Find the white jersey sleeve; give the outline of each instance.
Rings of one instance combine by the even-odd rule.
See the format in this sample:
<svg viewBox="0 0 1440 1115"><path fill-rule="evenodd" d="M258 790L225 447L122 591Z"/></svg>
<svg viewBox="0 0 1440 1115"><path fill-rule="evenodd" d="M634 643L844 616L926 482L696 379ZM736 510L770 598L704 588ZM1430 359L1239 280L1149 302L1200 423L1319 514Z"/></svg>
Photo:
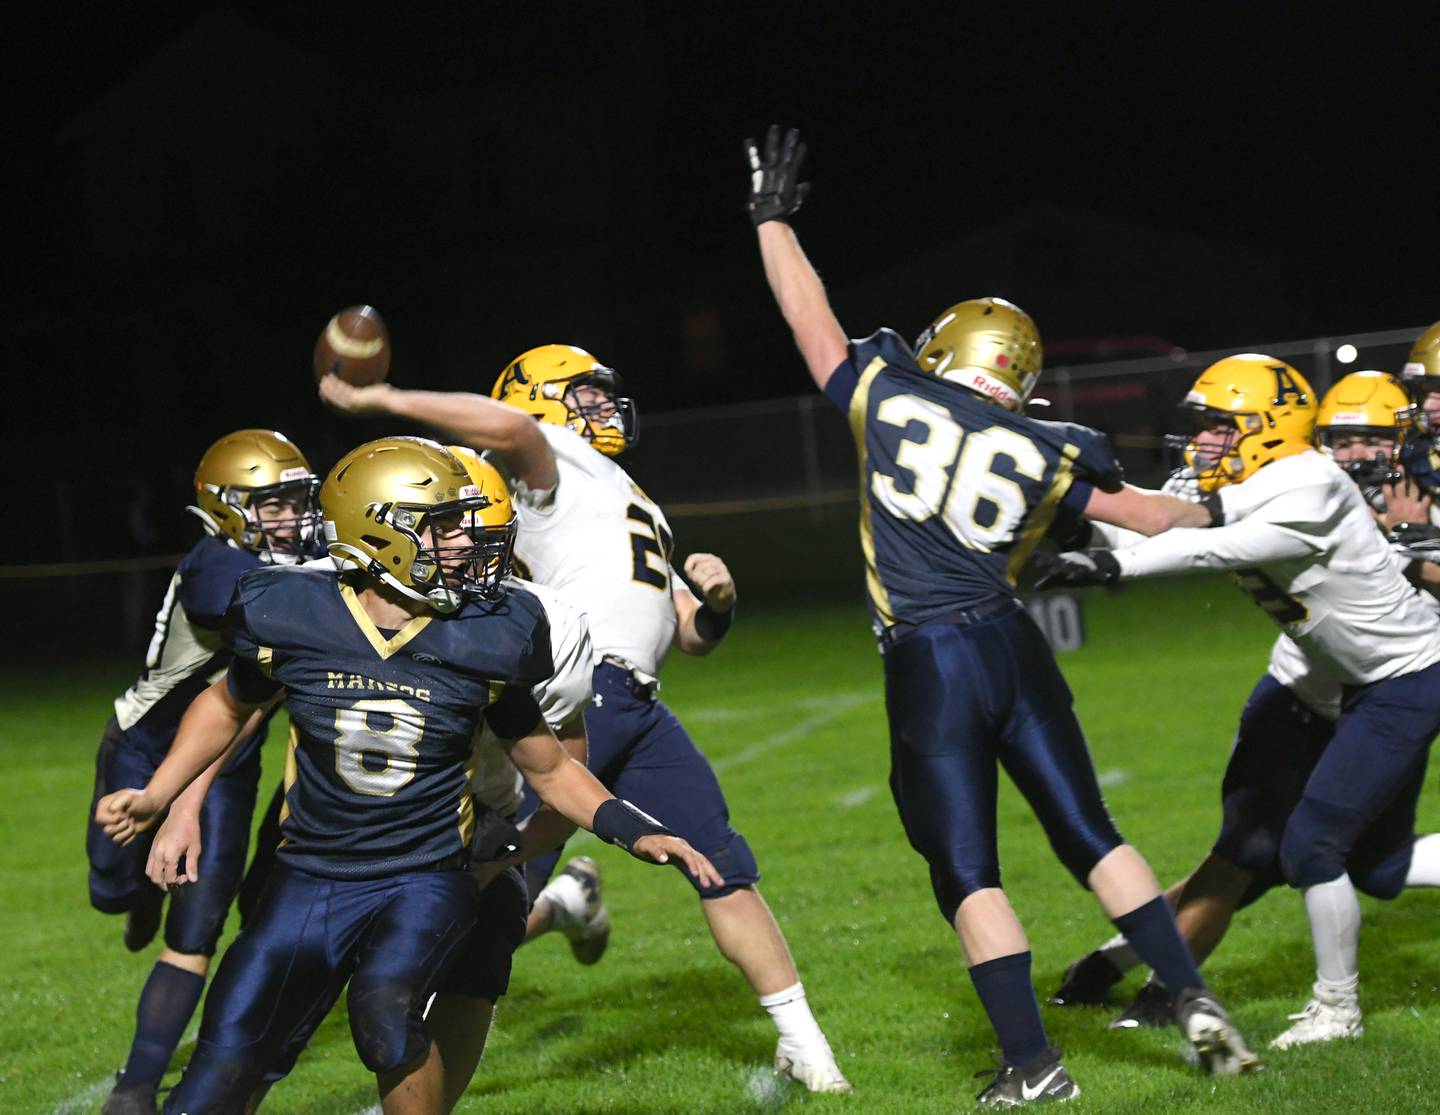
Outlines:
<svg viewBox="0 0 1440 1115"><path fill-rule="evenodd" d="M554 731L584 711L591 699L594 655L585 614L578 605L554 590L517 579L510 582L534 594L544 606L550 629L554 674L531 689L547 723ZM510 758L508 748L482 718L473 742L472 790L480 803L508 817L519 808L523 792L523 779Z"/></svg>
<svg viewBox="0 0 1440 1115"><path fill-rule="evenodd" d="M1306 451L1274 462L1240 484L1222 488L1225 527L1167 532L1116 553L1122 574L1136 576L1215 569L1232 569L1240 586L1276 621L1316 667L1332 674L1341 684L1363 684L1420 670L1440 660L1440 622L1403 574L1404 563L1386 542L1357 485L1332 461L1318 452Z"/></svg>
<svg viewBox="0 0 1440 1115"><path fill-rule="evenodd" d="M677 621L670 564L674 538L662 511L615 461L594 449L584 438L561 426L540 426L555 455L559 479L547 506L541 494L516 489L519 526L515 551L523 574L530 580L557 590L584 606L596 655L619 657L645 677L656 678L673 639Z"/></svg>

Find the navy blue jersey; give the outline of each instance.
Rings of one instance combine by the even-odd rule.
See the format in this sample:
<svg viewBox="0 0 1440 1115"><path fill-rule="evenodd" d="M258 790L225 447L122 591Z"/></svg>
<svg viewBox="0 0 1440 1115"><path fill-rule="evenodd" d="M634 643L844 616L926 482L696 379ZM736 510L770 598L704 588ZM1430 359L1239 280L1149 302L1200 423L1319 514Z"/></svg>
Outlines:
<svg viewBox="0 0 1440 1115"><path fill-rule="evenodd" d="M116 718L124 734L125 745L137 748L158 764L168 752L182 717L192 700L228 667L232 654L222 643L220 627L240 575L261 565L258 555L235 547L218 538L208 536L195 544L176 568L155 621L155 631L147 650L144 672L115 703ZM263 725L231 759L229 769L236 769L251 760L266 735Z"/></svg>
<svg viewBox="0 0 1440 1115"><path fill-rule="evenodd" d="M540 715L528 691L553 673L548 622L542 604L532 594L514 587L497 603L468 602L451 615L425 614L391 634L375 628L352 587L323 567L259 569L243 577L225 621L225 640L237 657L230 675L231 691L244 702L259 703L283 687L292 729L286 764L279 858L312 874L336 878L375 878L433 864L466 848L474 825L468 773L473 737L483 711L501 736L515 737L533 728Z"/></svg>
<svg viewBox="0 0 1440 1115"><path fill-rule="evenodd" d="M860 455L861 531L871 606L878 630L896 623L916 624L1014 593L1015 577L1047 530L1061 502L1082 509L1092 486L1118 491L1122 475L1105 436L1089 428L1016 415L970 391L920 370L909 346L888 328L851 345L849 356L828 382L825 393L847 412Z"/></svg>

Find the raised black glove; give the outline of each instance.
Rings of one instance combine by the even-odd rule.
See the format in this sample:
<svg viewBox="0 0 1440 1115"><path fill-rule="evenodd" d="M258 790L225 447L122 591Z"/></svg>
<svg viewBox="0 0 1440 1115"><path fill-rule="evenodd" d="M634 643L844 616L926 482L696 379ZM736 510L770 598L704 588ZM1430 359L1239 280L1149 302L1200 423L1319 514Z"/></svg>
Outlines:
<svg viewBox="0 0 1440 1115"><path fill-rule="evenodd" d="M792 128L786 131L782 142L780 126L772 124L767 132L763 153L752 138L745 141L745 149L751 172L751 185L747 209L754 226L771 220L787 221L800 207L809 190L809 183L798 183L799 169L806 153L806 146L799 138L799 130Z"/></svg>
<svg viewBox="0 0 1440 1115"><path fill-rule="evenodd" d="M1111 551L1102 549L1083 550L1060 553L1053 558L1049 567L1037 581L1034 587L1035 591L1065 588L1075 588L1112 584L1120 580L1120 569L1118 561Z"/></svg>

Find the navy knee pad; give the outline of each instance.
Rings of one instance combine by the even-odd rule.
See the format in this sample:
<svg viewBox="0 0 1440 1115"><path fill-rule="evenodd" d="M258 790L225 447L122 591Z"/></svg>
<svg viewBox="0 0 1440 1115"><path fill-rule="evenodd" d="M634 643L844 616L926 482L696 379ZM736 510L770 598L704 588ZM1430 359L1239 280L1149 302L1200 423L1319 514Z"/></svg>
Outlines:
<svg viewBox="0 0 1440 1115"><path fill-rule="evenodd" d="M1352 863L1350 867L1351 878L1356 888L1369 896L1384 900L1391 900L1397 897L1405 887L1413 856L1413 840L1396 849L1376 863L1363 865Z"/></svg>
<svg viewBox="0 0 1440 1115"><path fill-rule="evenodd" d="M416 1060L428 1050L430 1038L421 1016L425 998L417 1000L414 988L392 980L352 980L348 997L349 1022L355 1047L362 1062L371 1072L378 1074L390 1072Z"/></svg>
<svg viewBox="0 0 1440 1115"><path fill-rule="evenodd" d="M1098 863L1113 850L1125 842L1112 823L1103 826L1091 824L1080 826L1071 826L1062 837L1052 841L1052 848L1063 865L1081 886L1088 889L1088 877Z"/></svg>
<svg viewBox="0 0 1440 1115"><path fill-rule="evenodd" d="M168 1097L163 1109L165 1113L204 1113L208 1115L242 1115L250 1096L261 1081L262 1074L254 1056L255 1047L244 1049L224 1049L202 1040L197 1045L195 1051L180 1080Z"/></svg>
<svg viewBox="0 0 1440 1115"><path fill-rule="evenodd" d="M1001 878L998 864L994 863L961 867L954 864L933 864L929 865L932 890L942 917L952 926L959 906L970 895L980 890L1001 887Z"/></svg>
<svg viewBox="0 0 1440 1115"><path fill-rule="evenodd" d="M732 830L728 843L717 849L703 851L724 879L723 887L701 891L699 881L686 870L678 859L674 861L687 881L706 899L721 898L743 888L754 886L760 879L757 861L748 843L742 835Z"/></svg>
<svg viewBox="0 0 1440 1115"><path fill-rule="evenodd" d="M232 879L219 879L202 871L198 882L190 883L170 892L170 903L164 926L164 940L167 947L181 954L213 956L222 931L234 889Z"/></svg>
<svg viewBox="0 0 1440 1115"><path fill-rule="evenodd" d="M1332 881L1346 872L1346 860L1354 842L1354 833L1363 826L1363 819L1349 810L1306 797L1301 800L1286 825L1280 846L1280 866L1286 881L1293 887L1304 888Z"/></svg>

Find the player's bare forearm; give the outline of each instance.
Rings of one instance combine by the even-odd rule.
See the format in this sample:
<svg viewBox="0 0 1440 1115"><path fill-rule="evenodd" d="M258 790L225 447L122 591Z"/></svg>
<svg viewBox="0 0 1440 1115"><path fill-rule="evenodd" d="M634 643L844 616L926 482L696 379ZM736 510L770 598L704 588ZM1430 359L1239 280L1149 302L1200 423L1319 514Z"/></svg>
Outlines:
<svg viewBox="0 0 1440 1115"><path fill-rule="evenodd" d="M1150 536L1175 528L1205 528L1215 524L1215 505L1210 502L1195 502L1126 485L1120 491L1112 493L1094 489L1084 509L1084 515L1088 518Z"/></svg>
<svg viewBox="0 0 1440 1115"><path fill-rule="evenodd" d="M570 756L542 720L534 731L510 745L511 758L526 781L545 804L575 826L591 830L595 811L612 796L584 765Z"/></svg>
<svg viewBox="0 0 1440 1115"><path fill-rule="evenodd" d="M684 568L685 575L699 593L698 597L688 586L677 581L672 596L677 616L677 624L672 643L684 653L699 656L707 655L717 647L729 629L737 597L734 581L723 561L715 555L696 552L687 558Z"/></svg>
<svg viewBox="0 0 1440 1115"><path fill-rule="evenodd" d="M225 751L256 706L241 705L230 695L226 679L222 678L197 696L183 717L170 751L145 788L117 790L101 798L96 806L95 819L110 838L119 844L126 845L154 825L159 816L183 790Z"/></svg>
<svg viewBox="0 0 1440 1115"><path fill-rule="evenodd" d="M797 345L817 386L823 390L835 368L843 362L847 354L847 338L831 307L822 282L802 249L792 228L782 221L767 221L756 228L765 274L782 315L791 329Z"/></svg>
<svg viewBox="0 0 1440 1115"><path fill-rule="evenodd" d="M177 797L171 807L171 814L184 813L198 817L209 788L224 769L241 744L256 732L264 718L265 710L259 707L249 715L241 729L235 734L230 743L216 760L208 765Z"/></svg>
<svg viewBox="0 0 1440 1115"><path fill-rule="evenodd" d="M520 827L523 838L519 854L514 858L514 862L523 862L561 847L574 833L579 826L549 805L543 803ZM564 754L583 766L588 760L588 742L582 710L554 732Z"/></svg>
<svg viewBox="0 0 1440 1115"><path fill-rule="evenodd" d="M400 389L386 383L357 387L334 376L324 376L319 385L320 396L332 409L354 416L387 416L401 418L435 428L451 441L466 445L479 451L492 451L499 456L512 476L524 481L531 489L542 490L554 487L558 476L553 452L534 420L521 411L482 395L462 392L440 392Z"/></svg>
<svg viewBox="0 0 1440 1115"><path fill-rule="evenodd" d="M242 704L230 693L226 679L222 677L197 696L185 713L169 752L151 779L144 792L147 799L157 805L157 811L166 808L189 786L225 757L252 718L263 714L263 706Z"/></svg>
<svg viewBox="0 0 1440 1115"><path fill-rule="evenodd" d="M523 481L532 489L548 489L555 486L558 476L554 454L535 420L515 408L478 394L422 391L402 391L392 388L396 415L441 430L449 439L480 451L490 450L501 458L512 476Z"/></svg>

